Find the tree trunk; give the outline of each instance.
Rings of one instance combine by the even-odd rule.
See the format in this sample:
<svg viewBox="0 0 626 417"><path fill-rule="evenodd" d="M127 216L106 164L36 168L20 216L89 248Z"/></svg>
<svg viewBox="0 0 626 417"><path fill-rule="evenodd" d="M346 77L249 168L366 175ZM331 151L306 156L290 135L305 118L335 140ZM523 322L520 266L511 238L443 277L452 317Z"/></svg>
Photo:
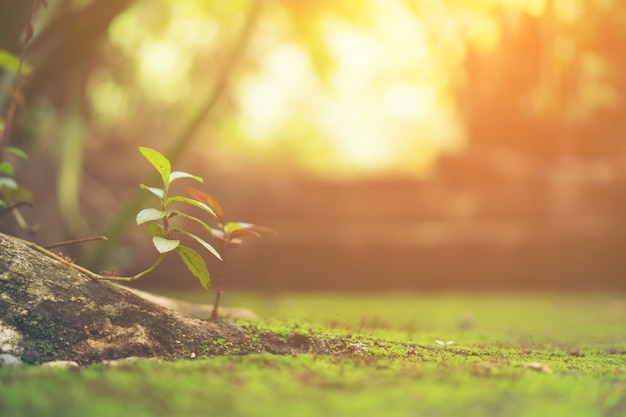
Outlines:
<svg viewBox="0 0 626 417"><path fill-rule="evenodd" d="M84 364L133 356L172 359L230 353L242 354L266 351L262 342L248 331L225 319L214 323L184 316L110 282L94 280L69 267L30 248L6 235L0 234L0 355L15 357L26 363L39 363L58 360L71 361Z"/></svg>

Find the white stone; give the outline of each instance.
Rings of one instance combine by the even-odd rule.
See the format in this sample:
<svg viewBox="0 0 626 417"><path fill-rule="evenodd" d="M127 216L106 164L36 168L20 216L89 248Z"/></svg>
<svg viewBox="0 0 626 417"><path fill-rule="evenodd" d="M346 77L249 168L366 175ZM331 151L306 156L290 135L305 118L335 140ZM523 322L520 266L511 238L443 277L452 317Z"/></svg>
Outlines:
<svg viewBox="0 0 626 417"><path fill-rule="evenodd" d="M0 353L0 367L2 367L17 366L22 364L22 362L19 357L14 356L14 355L4 353Z"/></svg>
<svg viewBox="0 0 626 417"><path fill-rule="evenodd" d="M0 321L0 349L2 353L9 353L19 355L22 351L22 337L20 333L15 329L7 325Z"/></svg>

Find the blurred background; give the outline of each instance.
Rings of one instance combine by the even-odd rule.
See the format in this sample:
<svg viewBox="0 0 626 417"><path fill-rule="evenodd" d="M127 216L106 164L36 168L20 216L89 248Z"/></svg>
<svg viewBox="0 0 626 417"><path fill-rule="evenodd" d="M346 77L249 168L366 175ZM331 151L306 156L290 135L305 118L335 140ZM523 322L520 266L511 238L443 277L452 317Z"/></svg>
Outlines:
<svg viewBox="0 0 626 417"><path fill-rule="evenodd" d="M33 39L24 49L27 62L33 69L24 85L11 143L27 151L28 161L15 161L17 181L32 192L33 207L20 209L29 224L38 226L37 235L29 236L10 215L0 216L0 230L46 244L68 239L105 234L110 241L61 249L96 271L111 269L131 275L150 265L158 257L143 228L134 225L136 210L157 204L138 184L159 185L137 146L153 147L171 158L174 168L205 177L201 189L222 201L228 219L263 224L280 233L247 242L233 253L227 272L227 288L274 291L311 290L483 290L626 291L626 3L620 0L213 0L48 0L48 6L36 8ZM19 55L33 1L0 0L0 48ZM137 282L142 288L201 288L174 255L153 274ZM0 79L0 104L5 117L14 75L5 71Z"/></svg>

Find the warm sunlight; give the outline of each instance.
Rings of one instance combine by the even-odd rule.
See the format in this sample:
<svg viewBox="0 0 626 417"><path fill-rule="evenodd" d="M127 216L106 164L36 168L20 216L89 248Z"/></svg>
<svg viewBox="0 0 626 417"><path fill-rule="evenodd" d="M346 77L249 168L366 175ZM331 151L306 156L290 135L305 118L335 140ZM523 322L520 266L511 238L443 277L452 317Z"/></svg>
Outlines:
<svg viewBox="0 0 626 417"><path fill-rule="evenodd" d="M431 53L419 19L402 7L385 5L377 8L377 17L370 28L359 28L330 18L323 26L325 47L333 63L324 83L316 81L315 71L304 48L296 46L280 46L266 53L257 76L249 78L241 86L240 98L242 111L240 125L244 134L258 142L269 144L283 140L282 130L296 118L306 117L314 122L319 134L330 142L330 150L323 155L316 155L318 169L330 175L341 175L353 172L376 172L392 170L424 174L440 152L459 147L463 141L463 135L448 93L448 80L441 76L437 63ZM299 141L298 136L290 140Z"/></svg>
<svg viewBox="0 0 626 417"><path fill-rule="evenodd" d="M476 0L461 4L442 1L422 2L414 6L399 2L368 0L359 6L366 17L357 23L347 20L328 5L310 6L315 18L293 5L298 14L290 24L280 12L268 13L251 47L250 57L254 70L242 73L231 87L235 93L231 111L237 109L236 122L228 125L219 146L235 144L241 150L252 153L282 154L286 148L305 167L325 176L356 176L390 171L426 175L440 154L463 148L467 134L454 91L467 80L465 59L471 51L488 57L501 41L502 19L508 12L533 16L543 15L546 7L546 0ZM197 66L206 50L216 51L233 39L219 37L220 20L205 14L197 3L172 3L162 10L164 3L149 12L129 12L117 18L110 30L110 39L132 56L139 86L144 96L173 107L185 102L203 100L200 91L211 81L213 66L210 71ZM128 102L114 81L103 79L91 88L94 105L103 119L120 120ZM579 1L556 1L552 10L556 18L566 23L576 20L582 11ZM538 90L528 102L541 108L550 90ZM147 18L148 24L145 31L139 22ZM110 105L112 100L120 105Z"/></svg>

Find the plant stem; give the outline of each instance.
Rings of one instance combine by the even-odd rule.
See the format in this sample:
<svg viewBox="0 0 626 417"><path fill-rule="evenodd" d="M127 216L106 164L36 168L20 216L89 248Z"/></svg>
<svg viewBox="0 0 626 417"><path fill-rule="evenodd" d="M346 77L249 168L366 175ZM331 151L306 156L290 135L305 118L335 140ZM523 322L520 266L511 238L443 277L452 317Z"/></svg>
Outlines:
<svg viewBox="0 0 626 417"><path fill-rule="evenodd" d="M20 206L25 205L32 207L32 203L28 202L13 203L9 195L0 188L0 196L10 205L8 209L3 210L0 215L6 213L9 209L21 229L32 235L36 233L38 226L30 226L24 218L19 209Z"/></svg>
<svg viewBox="0 0 626 417"><path fill-rule="evenodd" d="M107 236L99 236L95 237L90 237L82 238L71 240L60 242L53 244L44 246L45 249L49 249L68 245L93 241L103 240L107 240Z"/></svg>
<svg viewBox="0 0 626 417"><path fill-rule="evenodd" d="M19 207L26 206L32 207L32 203L27 201L22 201L12 204L0 211L0 215L4 215L4 214L9 212L10 211L18 209Z"/></svg>
<svg viewBox="0 0 626 417"><path fill-rule="evenodd" d="M217 320L218 316L218 311L219 305L223 291L224 278L225 274L226 260L226 244L222 242L220 246L222 259L218 280L216 291L216 296L210 320L213 322Z"/></svg>
<svg viewBox="0 0 626 417"><path fill-rule="evenodd" d="M131 282L136 280L151 272L157 268L163 260L167 254L163 254L156 260L154 264L145 270L135 275L128 277L112 276L97 274L70 261L48 250L47 249L32 242L28 241L12 236L10 237L33 249L74 269L93 279L100 280Z"/></svg>

